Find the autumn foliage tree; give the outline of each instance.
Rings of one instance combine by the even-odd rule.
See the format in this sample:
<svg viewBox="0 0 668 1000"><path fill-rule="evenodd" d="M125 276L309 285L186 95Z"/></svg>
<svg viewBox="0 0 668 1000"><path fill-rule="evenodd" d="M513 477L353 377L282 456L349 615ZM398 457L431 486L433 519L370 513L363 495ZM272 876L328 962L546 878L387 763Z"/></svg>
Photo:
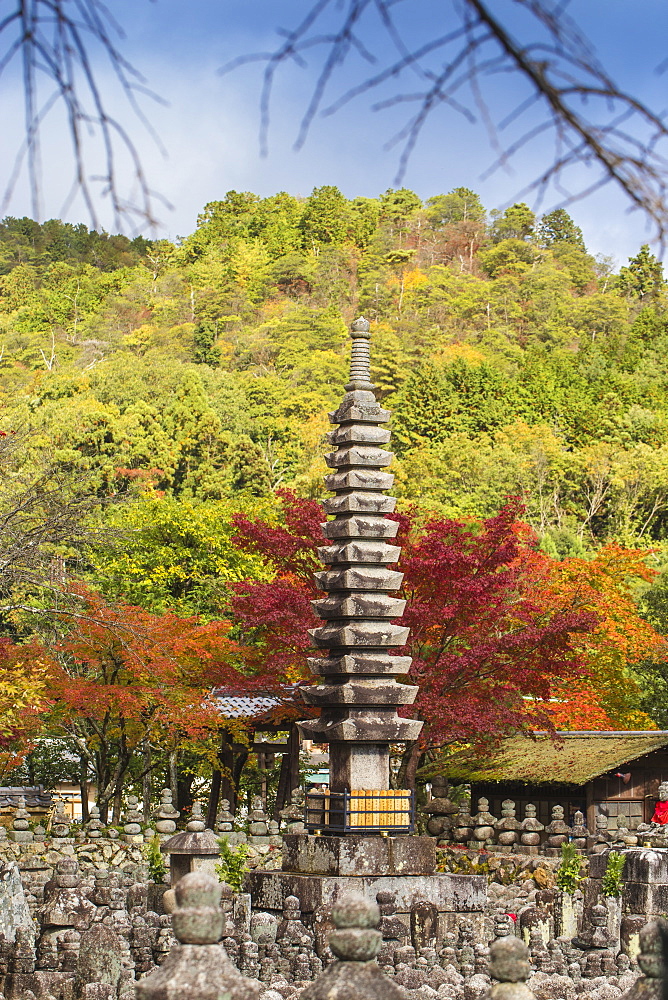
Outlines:
<svg viewBox="0 0 668 1000"><path fill-rule="evenodd" d="M664 660L668 646L666 640L638 611L636 591L639 581L649 583L656 574L647 566L645 551L610 544L600 549L591 559L571 558L552 564L551 585L556 601L569 601L571 605L595 616L595 628L581 636L579 646L589 674L577 681L553 685L554 701L547 707L556 728L575 730L637 729L655 728L655 722L638 707L639 684L637 667L648 659Z"/></svg>
<svg viewBox="0 0 668 1000"><path fill-rule="evenodd" d="M402 546L403 596L408 600L403 620L411 628L409 644L404 651L413 657L409 680L421 688L411 712L426 721L419 746L410 749L404 764L414 772L423 750L459 743L488 744L511 732L554 728L553 701L568 702L568 690L575 684L600 706L599 720L614 724L601 701L613 679L630 686L625 663L657 635L639 623L625 582L630 573L640 573L640 553L626 556L622 550L611 551L590 569L584 561L557 563L539 550L533 531L519 520L523 509L519 501L510 501L494 516L478 522L435 519L420 522L416 514L395 515L400 523L398 541ZM248 582L236 586L231 612L242 624L242 641L251 643L250 658L264 662L266 669L306 680L307 630L315 620L309 602L319 596L311 575L319 562L315 549L323 543L320 526L323 515L317 502L300 500L286 491L281 495L284 525L237 517L237 545L264 556L277 575L271 584ZM625 628L634 622L636 641L627 639Z"/></svg>
<svg viewBox="0 0 668 1000"><path fill-rule="evenodd" d="M196 618L182 618L172 613L156 615L128 605L112 605L94 591L80 591L81 610L49 656L49 732L63 739L81 759L84 776L91 770L98 787L98 802L104 819L112 805L114 822L119 820L123 787L132 765L150 769L164 763L165 755L181 746L199 744L205 751L209 738L222 723L212 693L215 686L242 684L252 687L254 679L248 677L226 620L203 624ZM152 754L146 760L146 749L151 748Z"/></svg>
<svg viewBox="0 0 668 1000"><path fill-rule="evenodd" d="M38 730L41 714L47 702L48 671L46 663L39 656L39 652L32 645L20 646L5 638L0 638L0 778L21 764L30 747L31 736Z"/></svg>

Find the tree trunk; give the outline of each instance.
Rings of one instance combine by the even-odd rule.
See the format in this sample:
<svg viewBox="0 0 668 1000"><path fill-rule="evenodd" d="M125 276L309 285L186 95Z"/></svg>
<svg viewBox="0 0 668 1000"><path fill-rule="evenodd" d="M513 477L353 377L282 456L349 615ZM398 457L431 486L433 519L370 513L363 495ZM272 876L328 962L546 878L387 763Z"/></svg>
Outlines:
<svg viewBox="0 0 668 1000"><path fill-rule="evenodd" d="M211 788L208 803L206 817L206 825L208 829L215 830L215 823L220 799L221 773L220 768L213 771Z"/></svg>
<svg viewBox="0 0 668 1000"><path fill-rule="evenodd" d="M145 740L143 748L143 769L144 773L142 779L143 818L145 823L149 823L151 818L151 780L152 752L149 740Z"/></svg>
<svg viewBox="0 0 668 1000"><path fill-rule="evenodd" d="M300 760L299 756L301 748L300 734L297 726L293 723L290 728L287 747L287 751L283 755L279 777L273 816L275 820L279 820L279 812L289 803L292 791L300 787Z"/></svg>
<svg viewBox="0 0 668 1000"><path fill-rule="evenodd" d="M278 821L280 818L280 811L287 805L290 795L290 766L289 753L283 753L282 758L272 819Z"/></svg>
<svg viewBox="0 0 668 1000"><path fill-rule="evenodd" d="M190 774L179 774L177 781L177 807L182 813L191 811L193 802L192 787L194 776Z"/></svg>
<svg viewBox="0 0 668 1000"><path fill-rule="evenodd" d="M172 795L172 800L175 808L177 808L178 794L178 751L174 750L169 754L168 779L169 785Z"/></svg>
<svg viewBox="0 0 668 1000"><path fill-rule="evenodd" d="M121 819L122 803L122 796L123 784L122 777L118 778L114 792L112 820L113 824L119 824Z"/></svg>
<svg viewBox="0 0 668 1000"><path fill-rule="evenodd" d="M88 775L86 758L80 756L79 782L81 801L82 824L89 822L88 794L88 783L87 779Z"/></svg>
<svg viewBox="0 0 668 1000"><path fill-rule="evenodd" d="M406 747L397 779L397 787L407 789L415 789L416 775L422 755L419 741L414 741Z"/></svg>
<svg viewBox="0 0 668 1000"><path fill-rule="evenodd" d="M249 751L244 750L239 753L234 762L232 778L233 784L233 793L234 799L231 803L231 811L235 813L239 803L239 796L238 791L240 783L241 774L249 756ZM250 744L255 736L250 736Z"/></svg>

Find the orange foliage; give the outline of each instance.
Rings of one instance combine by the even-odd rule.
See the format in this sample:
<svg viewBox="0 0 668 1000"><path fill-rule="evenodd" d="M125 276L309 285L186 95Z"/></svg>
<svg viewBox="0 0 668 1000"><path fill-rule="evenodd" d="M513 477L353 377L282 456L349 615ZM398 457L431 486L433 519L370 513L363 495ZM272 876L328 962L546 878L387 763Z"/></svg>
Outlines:
<svg viewBox="0 0 668 1000"><path fill-rule="evenodd" d="M656 729L653 720L633 707L637 684L629 667L647 657L666 655L667 643L638 613L632 592L639 581L649 582L655 574L645 563L648 553L611 544L603 548L590 560L572 558L551 564L550 590L561 603L567 602L575 609L592 613L598 623L591 632L576 638L589 675L576 685L570 684L561 689L555 686L549 712L557 729Z"/></svg>
<svg viewBox="0 0 668 1000"><path fill-rule="evenodd" d="M182 618L172 613L157 615L129 605L112 605L96 592L78 589L83 606L79 614L62 616L72 625L68 634L45 656L49 671L50 724L53 731L73 740L94 769L99 789L99 802L103 815L112 797L117 817L123 780L137 751L149 742L154 749L172 750L183 744L204 746L205 739L221 725L221 717L211 693L216 686L231 686L240 691L266 684L266 678L248 676L236 644L229 638L230 624L224 620L204 624L195 618Z"/></svg>

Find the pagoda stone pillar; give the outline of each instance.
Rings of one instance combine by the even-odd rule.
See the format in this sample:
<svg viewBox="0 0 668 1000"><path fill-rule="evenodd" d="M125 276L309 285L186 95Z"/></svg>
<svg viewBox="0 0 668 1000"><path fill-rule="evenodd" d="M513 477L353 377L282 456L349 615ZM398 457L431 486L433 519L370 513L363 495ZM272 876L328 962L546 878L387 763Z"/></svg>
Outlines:
<svg viewBox="0 0 668 1000"><path fill-rule="evenodd" d="M304 736L330 745L330 792L314 794L314 822L306 822L310 832L283 834L282 871L254 870L246 876L254 908L279 914L288 895L298 896L303 915L311 922L321 907L329 907L347 891L361 892L373 903L378 892L392 893L396 910L407 921L414 905L427 902L438 910L442 932L451 925L455 912L468 912L481 921L486 899L485 877L435 873L435 839L408 833L406 799L389 788L389 744L417 739L423 723L399 717L397 709L414 701L418 688L396 681L409 670L410 658L391 652L407 643L408 629L399 623L405 602L396 596L403 578L395 567L401 551L394 543L399 523L389 519L396 501L384 492L391 487L388 414L375 400L369 369L369 323L361 318L353 324L351 374L341 406L330 416L335 428L329 435L333 450L326 460L332 471L325 483L333 495L323 502L328 519L322 530L330 543L319 550L325 568L315 576L324 596L312 604L323 624L309 631L319 654L308 661L318 681L303 691L306 702L321 709L320 718L298 723ZM356 813L361 823L338 827L337 805L347 798L351 817Z"/></svg>
<svg viewBox="0 0 668 1000"><path fill-rule="evenodd" d="M399 561L400 547L392 543L399 525L385 516L394 511L396 500L385 494L395 478L385 470L392 460L392 453L385 448L391 437L386 425L391 414L377 403L370 378L369 322L362 318L353 323L350 377L342 403L329 419L338 427L327 436L334 449L325 459L333 472L325 478L325 485L334 495L323 502L325 512L334 517L323 525L323 531L330 544L317 550L326 568L315 574L317 585L327 596L311 603L324 625L309 632L321 655L308 661L319 682L301 692L306 702L321 709L320 718L298 723L302 736L329 745L331 792L389 790L389 744L414 740L419 734L423 723L398 717L397 708L414 702L418 687L396 682L396 676L407 674L412 659L390 653L390 649L406 645L409 629L396 623L403 613L406 601L391 595L400 589L403 575L391 567Z"/></svg>

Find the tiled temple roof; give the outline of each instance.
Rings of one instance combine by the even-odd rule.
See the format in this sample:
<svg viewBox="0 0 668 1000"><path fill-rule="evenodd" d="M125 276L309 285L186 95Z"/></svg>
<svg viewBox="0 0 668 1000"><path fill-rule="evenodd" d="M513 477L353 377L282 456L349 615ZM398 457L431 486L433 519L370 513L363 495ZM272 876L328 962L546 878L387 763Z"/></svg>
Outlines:
<svg viewBox="0 0 668 1000"><path fill-rule="evenodd" d="M52 802L52 796L51 792L45 790L43 786L10 786L0 787L0 808L11 808L15 809L18 805L18 800L22 795L25 799L25 804L27 808L47 808L51 806Z"/></svg>
<svg viewBox="0 0 668 1000"><path fill-rule="evenodd" d="M226 718L255 718L264 716L266 713L282 704L281 699L274 695L243 695L215 691L213 696L222 716Z"/></svg>

